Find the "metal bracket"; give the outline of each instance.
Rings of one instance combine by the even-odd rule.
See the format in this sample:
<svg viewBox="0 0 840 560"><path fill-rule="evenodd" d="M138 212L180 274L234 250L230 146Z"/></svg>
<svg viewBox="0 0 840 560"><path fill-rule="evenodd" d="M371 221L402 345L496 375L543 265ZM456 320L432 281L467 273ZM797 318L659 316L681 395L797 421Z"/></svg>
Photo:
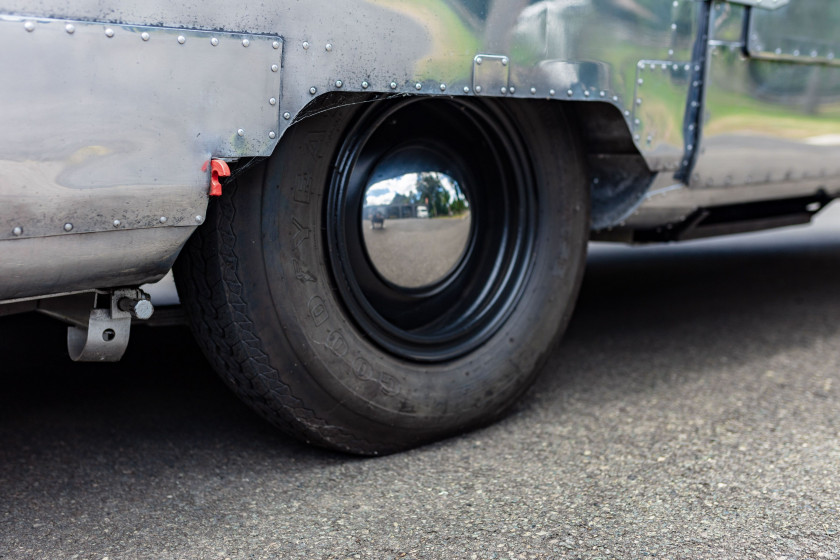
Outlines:
<svg viewBox="0 0 840 560"><path fill-rule="evenodd" d="M499 93L506 95L509 90L509 57L501 55L478 54L474 57L473 64L473 91L477 94L491 94L495 95Z"/></svg>
<svg viewBox="0 0 840 560"><path fill-rule="evenodd" d="M119 361L123 355L128 345L132 317L145 319L151 316L153 309L148 295L138 289L117 289L106 295L98 294L89 316L87 327L69 326L67 335L68 351L72 361L90 362ZM108 304L104 307L98 307L99 299L108 297Z"/></svg>

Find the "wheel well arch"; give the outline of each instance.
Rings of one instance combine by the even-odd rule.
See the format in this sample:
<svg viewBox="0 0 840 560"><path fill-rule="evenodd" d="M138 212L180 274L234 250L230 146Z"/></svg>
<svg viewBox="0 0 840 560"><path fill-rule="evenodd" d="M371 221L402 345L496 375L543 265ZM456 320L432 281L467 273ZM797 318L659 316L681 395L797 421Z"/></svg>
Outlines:
<svg viewBox="0 0 840 560"><path fill-rule="evenodd" d="M584 163L590 185L591 207L591 230L596 231L606 229L620 224L640 204L656 174L649 166L636 146L626 120L619 108L607 102L539 99L494 98L503 104L516 104L518 108L541 113L547 111L562 111L579 141L583 152ZM386 98L412 94L372 94L348 92L329 92L315 98L296 115L291 126L325 111L336 109L343 106L374 102Z"/></svg>

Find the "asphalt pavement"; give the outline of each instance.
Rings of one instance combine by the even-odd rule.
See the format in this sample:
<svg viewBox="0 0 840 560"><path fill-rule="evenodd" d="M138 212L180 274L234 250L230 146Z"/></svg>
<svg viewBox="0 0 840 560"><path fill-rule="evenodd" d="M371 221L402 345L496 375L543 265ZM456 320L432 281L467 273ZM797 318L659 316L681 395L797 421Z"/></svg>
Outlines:
<svg viewBox="0 0 840 560"><path fill-rule="evenodd" d="M135 328L127 356L120 365L70 364L64 353L64 328L42 317L9 317L0 319L0 558L168 559L359 558L570 558L838 559L840 548L840 207L830 209L812 227L679 245L637 248L593 245L578 308L564 340L554 352L535 387L507 418L493 426L404 453L375 459L359 459L307 447L276 432L246 409L218 382L183 328Z"/></svg>

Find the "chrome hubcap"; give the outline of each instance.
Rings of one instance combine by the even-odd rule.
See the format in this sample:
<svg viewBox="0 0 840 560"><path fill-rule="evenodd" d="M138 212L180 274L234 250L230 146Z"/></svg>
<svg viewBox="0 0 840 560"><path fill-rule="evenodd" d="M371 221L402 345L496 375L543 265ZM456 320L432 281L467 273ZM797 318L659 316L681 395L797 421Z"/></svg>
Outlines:
<svg viewBox="0 0 840 560"><path fill-rule="evenodd" d="M339 150L326 203L327 249L336 287L353 320L370 339L391 353L413 361L434 362L448 360L467 353L493 335L512 312L530 272L534 239L537 230L535 190L528 155L506 113L493 103L467 103L454 99L406 98L376 102L364 113Z"/></svg>

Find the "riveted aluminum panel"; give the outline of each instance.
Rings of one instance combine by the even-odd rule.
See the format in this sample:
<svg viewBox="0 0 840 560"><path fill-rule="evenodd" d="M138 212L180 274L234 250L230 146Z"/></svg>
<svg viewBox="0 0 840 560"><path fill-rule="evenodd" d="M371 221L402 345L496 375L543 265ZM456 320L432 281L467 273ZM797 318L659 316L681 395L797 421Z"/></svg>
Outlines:
<svg viewBox="0 0 840 560"><path fill-rule="evenodd" d="M840 183L840 68L824 65L805 65L747 58L743 56L743 43L727 40L716 40L710 46L710 50L700 155L690 180L690 187L712 189L745 185L757 185L768 192L775 191L773 185L792 185L798 182L816 184L828 191L833 191ZM744 8L717 1L713 8L712 19L714 27L733 29L743 24ZM756 198L764 197L761 193L753 193ZM721 37L715 30L712 37ZM783 15L783 10L771 14Z"/></svg>
<svg viewBox="0 0 840 560"><path fill-rule="evenodd" d="M649 160L656 168L677 169L684 152L683 143L682 118L685 112L685 101L692 90L698 90L701 84L695 77L697 73L691 61L643 60L637 64L635 98L633 113L633 126L634 140L644 146ZM689 149L693 151L693 145L689 144Z"/></svg>
<svg viewBox="0 0 840 560"><path fill-rule="evenodd" d="M2 87L0 153L0 240L128 229L197 225L203 218L207 200L208 171L201 167L211 157L270 154L276 134L279 107L281 44L277 37L205 32L48 19L0 17L0 51L10 54L0 61Z"/></svg>
<svg viewBox="0 0 840 560"><path fill-rule="evenodd" d="M835 0L808 0L795 2L776 12L755 12L750 16L747 49L751 57L764 59L788 61L803 64L817 64L840 65L840 3Z"/></svg>
<svg viewBox="0 0 840 560"><path fill-rule="evenodd" d="M208 0L199 6L173 2L125 2L105 7L93 1L68 4L61 0L40 0L37 9L60 17L201 29L222 29L244 33L275 34L284 37L282 104L278 138L310 101L319 95L332 91L441 95L477 95L473 88L475 56L483 53L510 59L509 82L503 93L500 85L484 96L561 99L610 103L620 108L628 127L632 129L636 63L640 60L690 61L703 1L677 0L644 3L589 0L498 0L310 0L306 2L280 0L268 6L256 0ZM667 157L642 141L637 146L655 168L672 168L681 161L677 155ZM681 112L671 111L676 122L666 128L674 137L659 136L659 145L666 143L677 150L683 146ZM34 8L25 0L0 0L0 11L27 14ZM662 92L663 102L678 106L668 90ZM646 94L653 101L656 92Z"/></svg>
<svg viewBox="0 0 840 560"><path fill-rule="evenodd" d="M7 240L0 241L0 301L87 290L94 288L137 285L159 279L171 268L180 249L195 229L184 227L165 227L150 229L124 230L73 235Z"/></svg>

